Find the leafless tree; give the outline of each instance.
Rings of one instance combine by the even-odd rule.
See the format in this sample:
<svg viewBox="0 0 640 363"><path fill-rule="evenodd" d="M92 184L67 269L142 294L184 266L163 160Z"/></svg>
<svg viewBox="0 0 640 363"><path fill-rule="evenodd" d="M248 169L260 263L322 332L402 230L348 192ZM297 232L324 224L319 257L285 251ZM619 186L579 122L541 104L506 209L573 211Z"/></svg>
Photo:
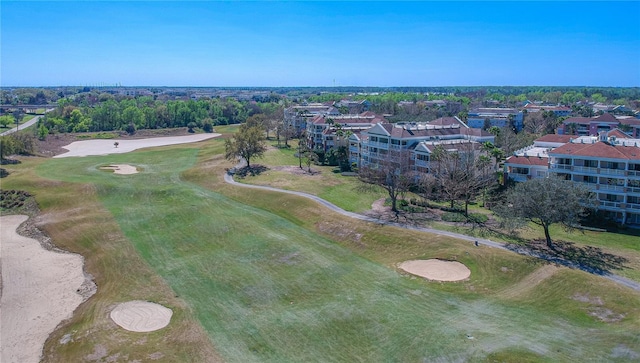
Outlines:
<svg viewBox="0 0 640 363"><path fill-rule="evenodd" d="M361 167L358 172L358 176L361 181L367 184L380 186L386 191L391 201L392 212L398 213L397 202L400 197L409 190L409 187L416 182L415 174L412 169L411 165L410 154L408 150L390 150L387 154L381 157L378 161L367 166Z"/></svg>

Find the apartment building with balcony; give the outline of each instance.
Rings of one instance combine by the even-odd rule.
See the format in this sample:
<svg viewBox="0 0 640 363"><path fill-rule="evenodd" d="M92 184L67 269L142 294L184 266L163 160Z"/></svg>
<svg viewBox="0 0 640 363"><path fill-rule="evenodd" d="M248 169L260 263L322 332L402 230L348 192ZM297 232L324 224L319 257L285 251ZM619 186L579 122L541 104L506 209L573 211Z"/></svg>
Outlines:
<svg viewBox="0 0 640 363"><path fill-rule="evenodd" d="M569 142L575 136L566 135L548 134L534 140L534 144L518 150L513 153L513 155L507 158L504 164L504 170L507 178L520 182L536 178L542 178L548 176L548 169L549 159L548 152Z"/></svg>
<svg viewBox="0 0 640 363"><path fill-rule="evenodd" d="M406 152L413 162L414 170L424 172L429 172L429 163L431 154L437 145L445 145L445 149L455 149L463 144L474 143L481 143L487 141L494 142L495 136L480 129L469 128L466 124L456 117L443 117L427 123L411 123L377 124L369 129L353 135L349 139L350 160L360 166L366 166L375 165L386 159L391 152Z"/></svg>
<svg viewBox="0 0 640 363"><path fill-rule="evenodd" d="M573 139L568 143L548 152L549 160L549 172L577 183L581 183L585 185L596 194L598 203L597 208L602 211L610 218L620 223L640 227L640 139L608 137L603 131L598 137L582 137Z"/></svg>
<svg viewBox="0 0 640 363"><path fill-rule="evenodd" d="M595 136L599 134L599 132L603 131L607 132L617 128L620 122L614 115L606 113L595 117L571 117L563 121L561 125L557 128L557 133L563 135L591 136Z"/></svg>
<svg viewBox="0 0 640 363"><path fill-rule="evenodd" d="M563 117L570 116L572 112L572 109L568 107L559 105L547 105L537 104L529 102L522 108L529 113L533 113L543 111L549 111L554 113L558 117Z"/></svg>
<svg viewBox="0 0 640 363"><path fill-rule="evenodd" d="M359 114L333 115L317 115L307 122L306 133L307 141L307 145L312 149L327 151L340 144L346 145L348 142L349 135L359 133L372 127L377 124L387 124L388 122L385 118L370 111L366 111Z"/></svg>
<svg viewBox="0 0 640 363"><path fill-rule="evenodd" d="M468 111L467 124L470 128L485 128L485 126L496 126L502 128L512 125L518 131L522 130L524 126L524 115L522 111L512 108L494 108L479 108Z"/></svg>
<svg viewBox="0 0 640 363"><path fill-rule="evenodd" d="M306 130L308 122L318 115L333 116L338 116L340 113L337 108L330 104L318 103L309 103L307 104L290 106L284 110L284 124L291 129L294 135L301 135Z"/></svg>

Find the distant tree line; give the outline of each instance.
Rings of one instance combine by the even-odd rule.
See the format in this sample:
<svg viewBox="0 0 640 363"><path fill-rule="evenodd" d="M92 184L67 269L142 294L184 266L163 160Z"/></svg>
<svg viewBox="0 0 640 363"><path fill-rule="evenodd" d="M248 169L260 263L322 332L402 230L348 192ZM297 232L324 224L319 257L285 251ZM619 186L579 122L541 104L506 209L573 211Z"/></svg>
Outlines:
<svg viewBox="0 0 640 363"><path fill-rule="evenodd" d="M58 100L58 105L55 110L49 113L43 118L39 127L43 127L50 132L88 132L121 130L131 133L139 129L176 128L180 127L201 128L209 132L217 125L237 124L245 122L248 117L255 114L263 114L270 115L277 114L282 105L275 103L241 102L231 98L219 99L181 100L159 101L147 96L117 100L112 97L107 97L104 101L88 106L85 98L81 101L66 98Z"/></svg>

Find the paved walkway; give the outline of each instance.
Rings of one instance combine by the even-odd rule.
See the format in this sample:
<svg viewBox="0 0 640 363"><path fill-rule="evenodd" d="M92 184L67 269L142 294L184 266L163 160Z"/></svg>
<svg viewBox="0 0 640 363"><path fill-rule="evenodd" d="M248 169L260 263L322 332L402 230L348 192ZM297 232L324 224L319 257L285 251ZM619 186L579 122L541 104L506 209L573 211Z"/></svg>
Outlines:
<svg viewBox="0 0 640 363"><path fill-rule="evenodd" d="M234 185L247 188L266 190L290 194L299 196L313 200L337 213L348 217L373 223L392 226L412 230L446 236L471 242L477 242L482 245L540 258L554 262L573 268L577 268L586 270L578 266L562 260L554 259L541 255L535 255L522 250L515 250L508 248L505 243L498 242L458 233L423 227L416 226L383 220L347 211L321 198L314 195L302 192L280 189L272 187L246 184L236 182L231 174L225 172L224 177L225 182ZM621 276L609 273L599 275L621 285L625 286L640 292L640 283ZM235 167L237 168L243 167L242 163Z"/></svg>
<svg viewBox="0 0 640 363"><path fill-rule="evenodd" d="M26 128L36 123L42 116L43 115L38 115L33 118L25 123L4 132L0 133L0 136L4 136L15 132Z"/></svg>

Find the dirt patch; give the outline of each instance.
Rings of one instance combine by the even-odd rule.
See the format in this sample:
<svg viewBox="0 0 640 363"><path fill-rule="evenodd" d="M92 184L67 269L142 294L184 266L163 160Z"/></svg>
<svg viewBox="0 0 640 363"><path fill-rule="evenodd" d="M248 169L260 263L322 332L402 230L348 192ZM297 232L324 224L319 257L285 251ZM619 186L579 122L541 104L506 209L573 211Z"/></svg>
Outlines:
<svg viewBox="0 0 640 363"><path fill-rule="evenodd" d="M603 322L610 323L621 321L625 316L625 314L620 314L613 311L609 309L602 307L593 307L589 309L589 315L595 317Z"/></svg>
<svg viewBox="0 0 640 363"><path fill-rule="evenodd" d="M330 235L338 238L342 240L350 241L354 242L357 246L363 248L367 246L362 240L363 235L360 233L358 233L352 228L346 224L340 224L325 222L320 222L316 224L317 230L321 233Z"/></svg>
<svg viewBox="0 0 640 363"><path fill-rule="evenodd" d="M99 344L94 346L94 353L90 354L85 357L88 361L97 361L107 356L107 350L105 346Z"/></svg>
<svg viewBox="0 0 640 363"><path fill-rule="evenodd" d="M470 277L470 270L462 263L455 261L447 261L436 259L430 259L428 260L416 260L406 261L400 264L399 268L411 274L419 276L436 281L447 281L447 282L464 280Z"/></svg>
<svg viewBox="0 0 640 363"><path fill-rule="evenodd" d="M280 166L270 167L271 170L278 171L286 172L291 174L298 175L316 176L321 174L321 172L312 168L310 173L308 168L307 167L303 165L303 166L302 170L299 166Z"/></svg>
<svg viewBox="0 0 640 363"><path fill-rule="evenodd" d="M593 297L588 294L585 294L577 293L573 295L572 299L574 300L599 306L604 304L604 303L601 297L597 296Z"/></svg>
<svg viewBox="0 0 640 363"><path fill-rule="evenodd" d="M604 301L601 297L597 296L591 296L587 293L575 293L572 297L572 299L583 303L590 304L587 308L588 314L594 317L603 322L609 323L621 321L625 316L625 314L619 314L604 306Z"/></svg>
<svg viewBox="0 0 640 363"><path fill-rule="evenodd" d="M498 295L507 299L515 298L524 294L532 290L543 281L554 275L559 268L554 265L544 265L528 275L519 282L499 292Z"/></svg>

